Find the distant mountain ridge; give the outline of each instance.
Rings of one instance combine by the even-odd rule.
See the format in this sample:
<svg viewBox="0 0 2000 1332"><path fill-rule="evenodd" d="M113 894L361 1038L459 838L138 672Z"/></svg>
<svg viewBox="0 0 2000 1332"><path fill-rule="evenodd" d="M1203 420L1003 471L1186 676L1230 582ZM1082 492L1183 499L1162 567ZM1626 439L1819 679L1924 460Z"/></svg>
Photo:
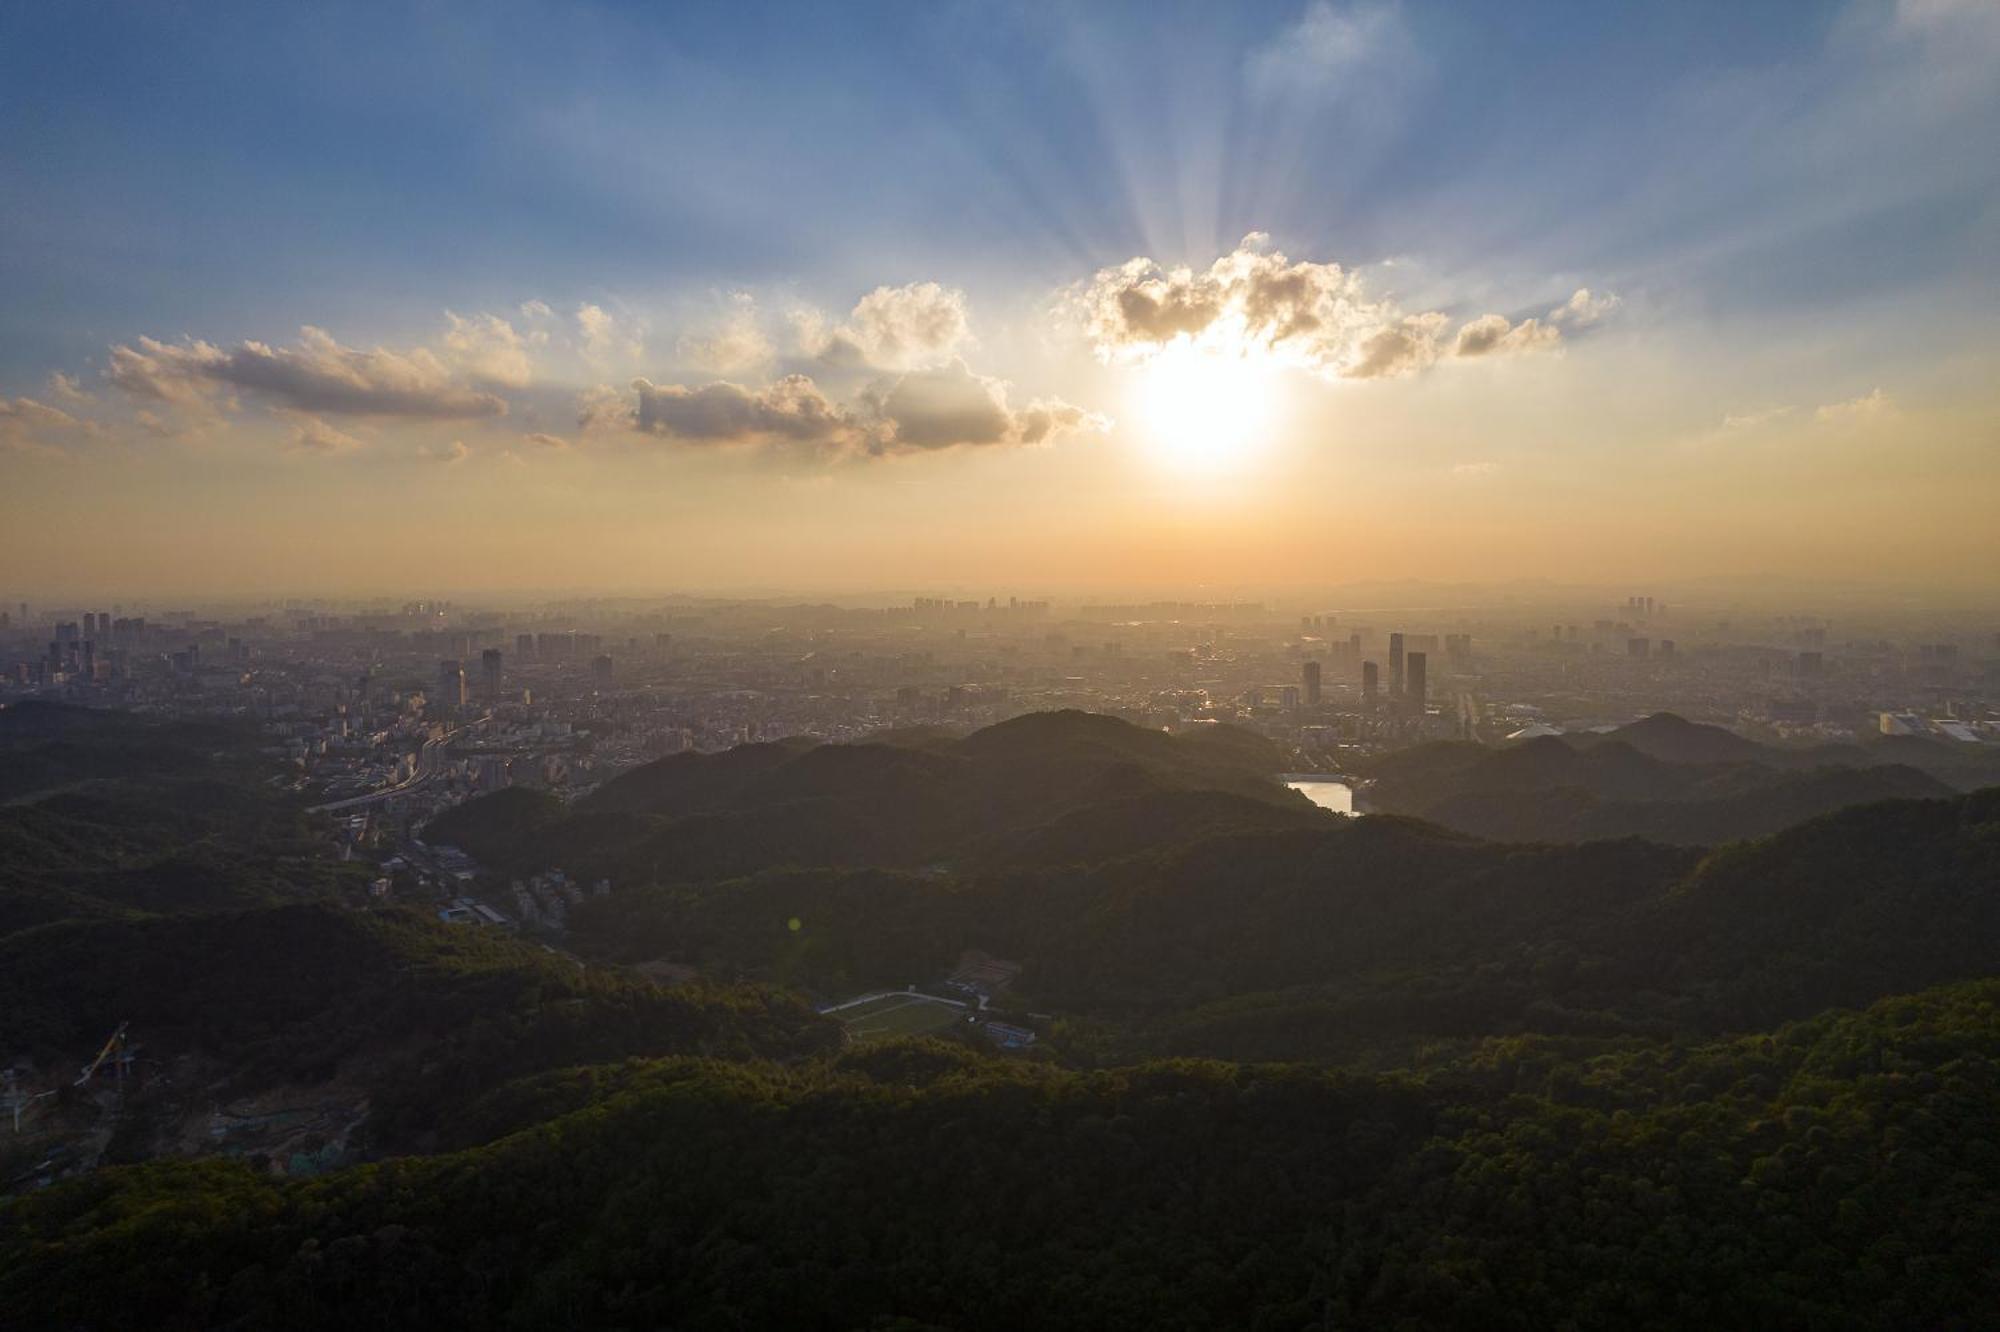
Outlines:
<svg viewBox="0 0 2000 1332"><path fill-rule="evenodd" d="M1633 836L1686 845L1708 845L1761 836L1845 806L1887 799L1941 797L1957 790L1968 769L1960 756L1897 747L1893 757L1860 746L1830 746L1795 750L1762 745L1730 732L1662 713L1607 733L1538 738L1499 748L1447 741L1392 753L1369 763L1371 807L1426 819L1477 836L1508 841L1581 841ZM1941 777L1900 760L1937 758Z"/></svg>
<svg viewBox="0 0 2000 1332"><path fill-rule="evenodd" d="M666 880L726 877L784 865L913 867L937 860L1018 860L1038 854L1118 854L1220 828L1314 827L1325 815L1274 779L1282 758L1270 741L1231 727L1173 736L1093 713L1057 711L1022 715L957 739L935 732L837 745L798 739L665 758L620 775L563 812L552 800L504 791L474 800L435 820L426 834L501 868L556 864L589 873ZM1216 796L1187 822L1191 792Z"/></svg>

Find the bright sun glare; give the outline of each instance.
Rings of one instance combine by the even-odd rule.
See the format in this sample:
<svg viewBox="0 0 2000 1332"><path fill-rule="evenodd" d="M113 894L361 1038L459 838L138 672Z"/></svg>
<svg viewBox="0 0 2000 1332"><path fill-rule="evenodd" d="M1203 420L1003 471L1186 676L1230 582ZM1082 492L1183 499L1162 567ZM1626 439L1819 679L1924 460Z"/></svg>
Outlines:
<svg viewBox="0 0 2000 1332"><path fill-rule="evenodd" d="M1275 387L1269 368L1254 359L1181 344L1164 349L1145 369L1139 405L1148 438L1161 457L1179 467L1203 471L1225 470L1239 463L1260 444L1271 415L1271 400Z"/></svg>

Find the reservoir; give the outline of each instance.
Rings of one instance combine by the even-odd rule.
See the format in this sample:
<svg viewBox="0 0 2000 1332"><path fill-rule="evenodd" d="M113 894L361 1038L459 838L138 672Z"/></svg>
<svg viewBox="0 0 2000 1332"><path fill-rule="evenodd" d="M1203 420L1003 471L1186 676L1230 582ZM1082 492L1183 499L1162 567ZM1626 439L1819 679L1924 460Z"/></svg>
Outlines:
<svg viewBox="0 0 2000 1332"><path fill-rule="evenodd" d="M1290 789L1300 792L1317 805L1334 813L1349 816L1354 815L1352 789L1344 782L1328 778L1301 777L1289 778L1285 783Z"/></svg>

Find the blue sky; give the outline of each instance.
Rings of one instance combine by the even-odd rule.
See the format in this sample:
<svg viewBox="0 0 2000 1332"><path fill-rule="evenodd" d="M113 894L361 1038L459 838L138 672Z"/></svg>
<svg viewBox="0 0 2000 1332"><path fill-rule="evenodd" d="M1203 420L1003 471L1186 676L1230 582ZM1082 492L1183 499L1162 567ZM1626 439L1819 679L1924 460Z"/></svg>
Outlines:
<svg viewBox="0 0 2000 1332"><path fill-rule="evenodd" d="M1986 0L1629 4L1294 1L1279 4L417 5L16 4L0 13L0 389L50 407L50 374L72 376L77 435L122 439L141 417L157 437L200 433L107 377L113 349L139 340L291 346L309 324L346 348L437 348L446 313L508 320L533 363L505 384L504 430L572 435L573 395L635 376L698 388L687 350L744 303L773 347L748 389L802 372L856 413L880 364L833 364L786 341L798 310L821 311L828 328L870 290L940 283L973 313L968 332L939 351L1038 399L1067 401L1100 423L1130 418L1105 344L1065 362L1045 324L1059 294L1136 255L1201 273L1253 231L1292 261L1343 266L1403 313L1436 313L1421 371L1475 318L1498 316L1585 361L1595 340L1599 377L1570 401L1602 405L1641 356L1660 367L1658 401L1677 405L1667 435L1763 411L1800 418L1880 389L1901 407L1979 413L2000 279L2000 8ZM234 370L175 368L231 384L206 410L235 429L297 440L300 404ZM617 319L632 353L615 364L583 356L575 319L586 305ZM1552 313L1581 288L1617 315L1555 329ZM315 407L317 438L376 444L339 414ZM411 434L410 447L481 447ZM556 320L530 335L532 301Z"/></svg>
<svg viewBox="0 0 2000 1332"><path fill-rule="evenodd" d="M1739 226L1741 215L1808 205L1853 172L1891 170L1910 143L1857 144L1852 160L1777 161L1729 142L1730 134L1838 113L1843 88L1879 42L1837 35L1868 12L1814 3L1403 5L1387 10L1404 33L1387 69L1335 75L1324 93L1257 96L1246 73L1262 47L1296 53L1300 5L309 6L81 3L9 6L1 48L5 355L14 363L89 356L133 331L282 334L306 316L335 327L466 306L786 279L841 288L964 272L958 281L1058 280L1134 253L1198 262L1257 229L1298 251L1362 262L1418 251L1440 266L1568 267L1647 275L1687 246L1686 230ZM1683 280L1716 302L1816 303L1951 272L1992 249L1993 156L1968 138L1958 178L1687 268Z"/></svg>

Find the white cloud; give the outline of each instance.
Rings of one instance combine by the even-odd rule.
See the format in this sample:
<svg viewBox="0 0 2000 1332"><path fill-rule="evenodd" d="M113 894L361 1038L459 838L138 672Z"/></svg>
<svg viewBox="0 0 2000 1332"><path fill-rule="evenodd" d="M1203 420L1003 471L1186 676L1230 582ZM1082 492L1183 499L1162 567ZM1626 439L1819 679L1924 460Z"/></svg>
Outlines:
<svg viewBox="0 0 2000 1332"><path fill-rule="evenodd" d="M1558 346L1563 338L1559 328L1530 317L1512 325L1503 315L1488 314L1468 322L1459 329L1454 346L1454 356L1465 357L1548 349Z"/></svg>
<svg viewBox="0 0 2000 1332"><path fill-rule="evenodd" d="M1895 412L1895 404L1892 398L1878 387L1867 394L1850 400L1822 405L1815 411L1815 419L1821 424L1840 425L1858 424L1883 417Z"/></svg>
<svg viewBox="0 0 2000 1332"><path fill-rule="evenodd" d="M1576 328L1588 327L1601 321L1622 303L1620 297L1610 292L1595 296L1588 287L1577 288L1568 301L1549 312L1548 318L1551 323L1563 324Z"/></svg>
<svg viewBox="0 0 2000 1332"><path fill-rule="evenodd" d="M725 313L718 323L707 333L683 335L677 343L678 354L684 362L717 373L739 373L763 366L773 358L774 349L760 326L755 299L749 293L737 292L730 295Z"/></svg>
<svg viewBox="0 0 2000 1332"><path fill-rule="evenodd" d="M354 435L344 432L313 416L307 415L299 418L292 431L291 439L294 447L310 452L331 454L355 451L364 447L364 442Z"/></svg>
<svg viewBox="0 0 2000 1332"><path fill-rule="evenodd" d="M895 287L879 286L859 300L844 323L830 328L825 317L813 310L795 310L790 318L804 353L831 367L847 369L911 370L943 365L972 342L965 293L933 281Z"/></svg>
<svg viewBox="0 0 2000 1332"><path fill-rule="evenodd" d="M562 437L548 433L536 432L525 436L526 441L539 447L560 451L569 449L571 445L570 441Z"/></svg>
<svg viewBox="0 0 2000 1332"><path fill-rule="evenodd" d="M511 388L525 387L533 379L533 369L528 350L528 342L507 320L495 315L478 315L467 318L447 311L448 327L441 341L453 365L473 379Z"/></svg>
<svg viewBox="0 0 2000 1332"><path fill-rule="evenodd" d="M1579 330L1599 323L1622 303L1615 294L1594 295L1589 288L1578 288L1567 301L1547 312L1545 321L1531 316L1514 323L1499 314L1486 314L1461 325L1455 341L1454 356L1473 357L1492 354L1557 349L1565 339L1564 328Z"/></svg>
<svg viewBox="0 0 2000 1332"><path fill-rule="evenodd" d="M971 340L964 293L932 281L897 287L878 287L856 303L845 329L865 354L868 364L884 368L912 368L934 364L961 349Z"/></svg>
<svg viewBox="0 0 2000 1332"><path fill-rule="evenodd" d="M603 366L618 366L639 360L644 354L643 338L628 323L595 304L583 303L577 309L575 317L584 357L595 364Z"/></svg>
<svg viewBox="0 0 2000 1332"><path fill-rule="evenodd" d="M1399 63L1409 52L1408 36L1394 7L1386 4L1358 4L1311 0L1298 19L1246 59L1245 76L1252 93L1261 96L1323 96L1343 91L1358 77L1385 64Z"/></svg>

